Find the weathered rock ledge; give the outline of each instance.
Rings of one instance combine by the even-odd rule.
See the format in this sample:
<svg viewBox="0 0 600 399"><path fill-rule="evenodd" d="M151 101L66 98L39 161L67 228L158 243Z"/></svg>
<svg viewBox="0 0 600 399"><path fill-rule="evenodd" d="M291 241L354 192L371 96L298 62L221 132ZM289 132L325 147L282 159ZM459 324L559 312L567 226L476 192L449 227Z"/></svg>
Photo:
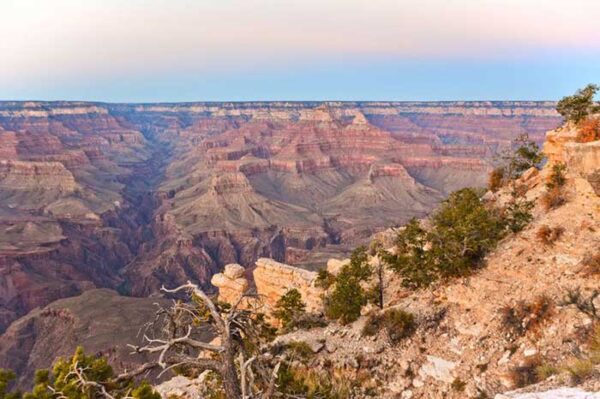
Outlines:
<svg viewBox="0 0 600 399"><path fill-rule="evenodd" d="M261 258L256 261L256 266L251 275L256 289L257 299L245 298L242 305L247 307L260 305L262 310L269 314L273 309L279 298L292 289L298 289L306 306L306 310L310 312L321 312L323 307L321 298L322 290L314 285L318 273L287 265L267 258ZM223 272L217 274L212 277L211 283L219 289L219 300L229 303L235 304L248 289L250 283L245 276L245 269L237 264L230 264L225 266Z"/></svg>

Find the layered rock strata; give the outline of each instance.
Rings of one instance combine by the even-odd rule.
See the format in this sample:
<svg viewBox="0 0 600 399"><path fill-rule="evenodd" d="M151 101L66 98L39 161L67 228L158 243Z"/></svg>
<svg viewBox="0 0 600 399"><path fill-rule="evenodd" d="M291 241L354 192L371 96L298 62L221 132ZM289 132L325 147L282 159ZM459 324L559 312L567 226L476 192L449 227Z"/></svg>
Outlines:
<svg viewBox="0 0 600 399"><path fill-rule="evenodd" d="M465 185L484 185L492 151L525 131L538 141L548 126L559 122L553 103L509 102L463 102L423 103L349 102L307 103L285 102L150 104L109 104L74 102L1 102L0 111L0 332L15 319L37 306L96 287L118 288L122 292L143 296L156 292L162 284L173 286L191 279L207 286L212 276L230 262L249 266L262 256L313 267L328 256L348 251L378 231L427 214L448 192Z"/></svg>

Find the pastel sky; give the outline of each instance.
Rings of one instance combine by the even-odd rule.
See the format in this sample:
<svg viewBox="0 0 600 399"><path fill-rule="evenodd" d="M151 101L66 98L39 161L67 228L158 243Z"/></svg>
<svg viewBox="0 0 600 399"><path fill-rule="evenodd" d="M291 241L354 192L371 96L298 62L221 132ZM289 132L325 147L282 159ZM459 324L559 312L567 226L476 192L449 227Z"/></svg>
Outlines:
<svg viewBox="0 0 600 399"><path fill-rule="evenodd" d="M556 99L590 82L600 83L600 0L51 0L0 0L0 99L89 100L120 102L261 100L395 100Z"/></svg>

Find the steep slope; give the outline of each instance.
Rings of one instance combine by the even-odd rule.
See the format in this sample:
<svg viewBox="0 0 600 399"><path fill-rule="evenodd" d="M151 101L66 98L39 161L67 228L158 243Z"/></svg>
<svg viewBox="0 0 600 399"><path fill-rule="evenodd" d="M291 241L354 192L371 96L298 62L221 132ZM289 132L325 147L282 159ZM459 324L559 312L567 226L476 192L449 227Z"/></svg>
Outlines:
<svg viewBox="0 0 600 399"><path fill-rule="evenodd" d="M322 348L311 361L311 367L328 367L344 371L347 380L363 381L363 393L376 388L380 398L474 398L489 397L518 388L519 378L536 378L536 365L544 364L559 375L518 392L546 390L572 384L578 385L583 391L600 392L599 366L578 379L570 376L562 368L590 355L588 340L597 325L599 315L587 314L565 300L572 292L580 292L596 309L600 309L600 298L592 295L600 288L600 276L597 262L600 246L600 198L589 179L600 167L598 142L575 144L572 125L549 133L546 149L550 155L549 162L541 172L531 171L516 183L525 187L527 199L534 201L533 220L523 231L506 237L485 259L485 267L468 277L447 281L430 288L413 291L402 288L398 276L391 272L386 275L385 307L407 310L416 316L417 328L415 334L396 345L391 344L384 330L371 338L361 333L369 318L363 317L349 326L331 325L325 328L294 332L281 338L283 342L304 341ZM541 197L548 191L545 185L554 163L563 161L567 164L566 203L549 210L542 205ZM539 231L548 227L562 228L562 232L554 242L542 242ZM487 200L501 205L510 198L510 187L497 193L486 195ZM507 310L521 307L527 309L512 327L504 317ZM520 397L515 392L497 399ZM300 287L304 295L309 295L309 289ZM271 275L273 281L279 281L277 275ZM329 268L340 264L332 261ZM377 310L364 309L366 314Z"/></svg>
<svg viewBox="0 0 600 399"><path fill-rule="evenodd" d="M119 371L129 370L149 360L141 355L132 355L128 344L136 345L141 343L145 332L151 335L152 331L147 329L147 323L155 318L155 313L158 309L157 305L168 305L168 300L153 298L130 298L119 296L116 292L106 289L91 289L81 295L56 301L46 307L36 309L13 323L9 329L0 337L0 368L12 369L19 374L19 383L23 386L30 384L35 370L50 367L56 358L61 356L66 357L72 355L78 346L82 346L87 353L100 354L108 359L113 367Z"/></svg>

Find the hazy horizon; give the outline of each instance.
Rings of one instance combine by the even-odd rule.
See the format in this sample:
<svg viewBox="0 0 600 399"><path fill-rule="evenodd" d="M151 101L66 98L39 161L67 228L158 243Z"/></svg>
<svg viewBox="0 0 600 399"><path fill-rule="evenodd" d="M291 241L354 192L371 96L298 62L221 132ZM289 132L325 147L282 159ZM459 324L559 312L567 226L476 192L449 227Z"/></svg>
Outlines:
<svg viewBox="0 0 600 399"><path fill-rule="evenodd" d="M363 0L312 0L281 2L266 0L210 0L199 2L188 0L75 1L5 0L0 5L0 35L6 39L0 45L3 61L0 65L0 97L5 100L60 100L132 103L223 101L516 101L555 100L600 77L600 32L596 28L600 2L592 0L451 0L381 0L376 3Z"/></svg>
<svg viewBox="0 0 600 399"><path fill-rule="evenodd" d="M316 100L289 100L285 99L263 100L207 100L171 101L155 101L143 102L127 101L123 102L117 101L100 101L90 100L68 99L44 100L46 99L28 99L20 100L4 99L0 98L0 103L84 103L95 104L118 105L155 105L198 104L220 104L231 103L235 104L254 103L381 103L453 103L457 102L472 103L485 103L483 102L496 103L510 102L519 103L548 103L556 103L556 100L539 100L517 99L492 99L470 100L455 99L445 100L368 100L338 100L334 99Z"/></svg>

